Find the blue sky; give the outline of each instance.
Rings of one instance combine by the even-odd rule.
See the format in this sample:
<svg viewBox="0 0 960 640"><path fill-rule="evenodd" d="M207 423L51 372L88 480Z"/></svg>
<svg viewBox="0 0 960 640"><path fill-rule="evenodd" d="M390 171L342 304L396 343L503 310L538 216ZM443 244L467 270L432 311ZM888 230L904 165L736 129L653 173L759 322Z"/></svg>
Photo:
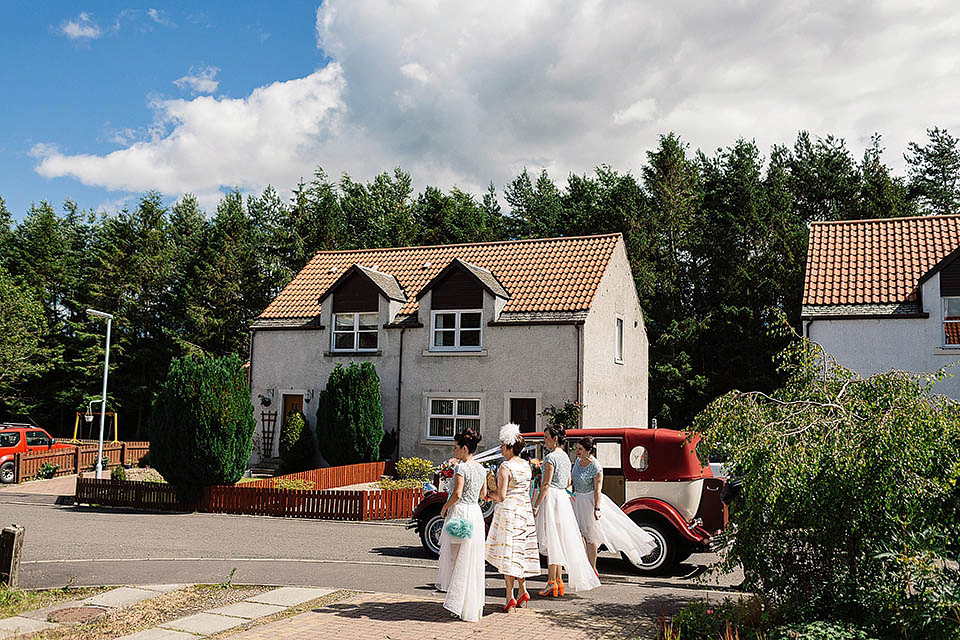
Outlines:
<svg viewBox="0 0 960 640"><path fill-rule="evenodd" d="M287 198L301 176L308 179L319 165L334 179L345 172L362 181L399 165L411 172L416 189L429 184L481 192L491 180L500 189L523 169L546 170L560 182L570 172L585 173L602 163L637 174L659 135L672 131L708 153L741 137L754 138L764 154L775 143L792 144L799 130L842 136L858 158L874 132L882 133L888 165L901 172L907 142L924 140L926 128L941 126L960 136L960 14L951 2L745 0L736 4L634 0L440 2L432 0L329 0L325 2L81 2L6 2L0 22L2 102L0 125L0 194L17 219L35 202L46 200L58 208L69 197L83 208L112 212L154 188L171 201L190 191L210 213L225 188L258 192L271 183Z"/></svg>

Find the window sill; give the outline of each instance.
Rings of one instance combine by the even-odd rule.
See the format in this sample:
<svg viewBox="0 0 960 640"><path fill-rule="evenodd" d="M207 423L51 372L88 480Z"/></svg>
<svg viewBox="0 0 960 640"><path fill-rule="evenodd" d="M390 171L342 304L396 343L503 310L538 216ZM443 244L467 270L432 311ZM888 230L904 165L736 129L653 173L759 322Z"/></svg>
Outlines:
<svg viewBox="0 0 960 640"><path fill-rule="evenodd" d="M449 350L439 351L425 350L422 352L422 356L427 356L431 357L436 356L442 357L449 356L475 356L473 357L487 356L487 349L482 349L480 350Z"/></svg>
<svg viewBox="0 0 960 640"><path fill-rule="evenodd" d="M382 350L370 351L328 351L330 350L324 352L324 357L332 357L345 356L350 357L365 356L378 357L383 355Z"/></svg>
<svg viewBox="0 0 960 640"><path fill-rule="evenodd" d="M946 355L951 356L960 357L960 344L955 346L947 347L937 347L933 349L933 355Z"/></svg>
<svg viewBox="0 0 960 640"><path fill-rule="evenodd" d="M454 443L454 437L448 438L437 438L431 439L421 438L420 445L434 446L439 445L449 445Z"/></svg>

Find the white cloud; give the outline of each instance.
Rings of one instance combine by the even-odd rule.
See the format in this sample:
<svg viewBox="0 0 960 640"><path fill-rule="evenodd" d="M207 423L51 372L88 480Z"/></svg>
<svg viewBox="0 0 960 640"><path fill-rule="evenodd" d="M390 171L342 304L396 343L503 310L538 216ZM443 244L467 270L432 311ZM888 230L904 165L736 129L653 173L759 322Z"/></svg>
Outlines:
<svg viewBox="0 0 960 640"><path fill-rule="evenodd" d="M204 65L190 67L188 74L172 82L182 90L189 89L194 95L199 94L207 94L215 92L219 85L219 81L214 78L220 69L216 67Z"/></svg>
<svg viewBox="0 0 960 640"><path fill-rule="evenodd" d="M159 10L154 8L149 8L147 11L147 15L155 22L163 26L170 27L176 26Z"/></svg>
<svg viewBox="0 0 960 640"><path fill-rule="evenodd" d="M221 187L261 188L268 183L286 190L321 164L332 177L345 171L361 180L399 165L410 171L417 183L481 191L490 179L501 187L523 169L547 168L559 182L570 172L588 172L601 163L636 173L660 135L673 131L709 153L742 137L755 139L764 154L776 143L791 145L800 129L845 137L857 156L874 132L882 133L890 165L903 167L900 155L911 140L923 142L925 128L936 125L960 132L960 116L955 107L960 94L960 15L949 1L925 3L793 2L786 0L748 0L736 3L666 3L654 1L590 0L583 2L492 0L483 3L383 2L376 0L326 0L316 12L317 45L334 63L308 76L259 88L245 99L197 98L157 102L153 137L104 156L70 154L37 146L38 171L45 176L73 176L87 183L136 192L154 188L172 196L191 191L215 199ZM188 78L204 78L191 72L181 86L200 91Z"/></svg>
<svg viewBox="0 0 960 640"><path fill-rule="evenodd" d="M98 38L103 34L102 30L98 24L94 22L90 15L86 13L81 13L76 19L65 22L60 29L62 33L72 40L93 40Z"/></svg>
<svg viewBox="0 0 960 640"><path fill-rule="evenodd" d="M189 100L164 100L154 102L156 134L149 140L136 142L127 147L102 156L85 154L67 155L52 145L36 145L31 152L39 161L36 171L46 177L71 176L88 185L102 186L112 190L138 192L154 189L170 196L192 191L211 210L218 200L221 186L256 190L269 183L286 186L302 174L308 177L321 156L319 150L341 135L343 78L339 65L333 64L305 78L277 83L257 89L246 99L232 99L204 96Z"/></svg>

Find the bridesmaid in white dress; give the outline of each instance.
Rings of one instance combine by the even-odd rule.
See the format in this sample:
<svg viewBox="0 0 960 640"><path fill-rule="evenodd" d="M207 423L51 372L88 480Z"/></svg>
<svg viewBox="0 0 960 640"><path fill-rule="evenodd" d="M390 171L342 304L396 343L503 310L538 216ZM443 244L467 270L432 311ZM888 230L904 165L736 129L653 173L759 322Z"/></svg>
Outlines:
<svg viewBox="0 0 960 640"><path fill-rule="evenodd" d="M503 574L506 587L506 603L503 610L507 611L515 607L523 607L530 599L526 586L526 578L541 574L535 525L529 494L532 475L529 463L518 456L526 445L517 424L509 423L502 426L500 431L501 453L505 460L498 469L496 491L489 497L498 503L488 534L486 546L486 560ZM517 597L514 599L514 586L517 582Z"/></svg>
<svg viewBox="0 0 960 640"><path fill-rule="evenodd" d="M652 536L638 526L608 497L602 493L603 473L598 460L592 455L595 450L594 438L587 436L579 440L575 447L577 459L572 468L572 482L575 493L573 507L580 530L584 540L588 558L595 571L598 546L602 544L610 551L624 553L635 564L639 564L642 557L655 550L656 542Z"/></svg>
<svg viewBox="0 0 960 640"><path fill-rule="evenodd" d="M461 462L456 466L452 490L441 510L441 515L446 521L440 540L440 554L438 564L437 589L447 592L443 606L464 621L479 622L485 602L485 575L484 552L485 528L484 521L478 501L481 496L486 496L486 469L472 458L481 437L475 429L468 428L455 437L454 455Z"/></svg>
<svg viewBox="0 0 960 640"><path fill-rule="evenodd" d="M564 595L565 586L562 580L562 570L566 568L572 591L585 591L600 586L600 582L587 557L578 525L566 489L570 481L571 464L567 455L560 447L565 437L565 429L552 424L544 433L545 448L552 450L543 461L541 488L534 503L534 511L540 552L548 556L548 584L539 595L556 597Z"/></svg>

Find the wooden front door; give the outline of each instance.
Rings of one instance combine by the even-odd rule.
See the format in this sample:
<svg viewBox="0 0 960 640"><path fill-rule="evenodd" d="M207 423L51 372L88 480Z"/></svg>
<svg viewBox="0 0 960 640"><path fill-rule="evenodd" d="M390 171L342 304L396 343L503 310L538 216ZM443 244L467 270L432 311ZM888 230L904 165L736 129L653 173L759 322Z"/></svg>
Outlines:
<svg viewBox="0 0 960 640"><path fill-rule="evenodd" d="M298 394L294 395L283 395L283 412L282 421L289 415L291 411L296 411L303 412L303 395Z"/></svg>
<svg viewBox="0 0 960 640"><path fill-rule="evenodd" d="M537 414L536 407L537 402L536 398L510 398L510 421L520 426L520 433L527 433L536 431L536 418Z"/></svg>

